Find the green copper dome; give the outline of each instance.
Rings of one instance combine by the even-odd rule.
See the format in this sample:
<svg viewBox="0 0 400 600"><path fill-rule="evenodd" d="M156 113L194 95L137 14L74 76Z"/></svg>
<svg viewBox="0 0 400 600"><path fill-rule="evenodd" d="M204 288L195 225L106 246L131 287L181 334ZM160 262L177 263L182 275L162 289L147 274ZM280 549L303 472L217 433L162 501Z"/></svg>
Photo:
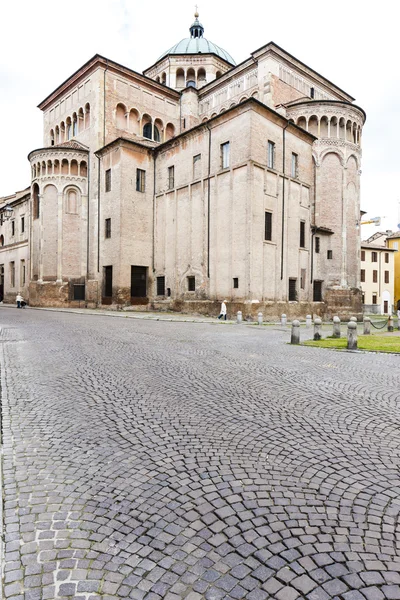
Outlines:
<svg viewBox="0 0 400 600"><path fill-rule="evenodd" d="M237 65L229 53L220 47L203 37L204 29L203 25L198 21L198 14L196 11L195 16L195 20L190 29L191 37L183 39L161 55L158 61L168 55L175 54L207 54L212 53L233 65Z"/></svg>

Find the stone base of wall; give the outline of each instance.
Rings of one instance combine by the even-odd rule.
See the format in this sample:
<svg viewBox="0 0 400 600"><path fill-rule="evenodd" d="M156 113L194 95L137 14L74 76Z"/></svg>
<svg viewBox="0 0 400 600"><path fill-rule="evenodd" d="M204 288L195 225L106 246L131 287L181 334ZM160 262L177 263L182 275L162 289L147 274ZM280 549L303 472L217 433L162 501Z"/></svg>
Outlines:
<svg viewBox="0 0 400 600"><path fill-rule="evenodd" d="M34 281L29 284L29 305L35 307L65 307L69 306L69 284L66 282L40 282Z"/></svg>
<svg viewBox="0 0 400 600"><path fill-rule="evenodd" d="M343 320L352 316L356 316L358 320L362 321L363 317L362 302L362 294L361 290L356 288L346 289L333 289L326 289L324 293L324 298L327 309L324 318L331 320L335 316L339 316Z"/></svg>
<svg viewBox="0 0 400 600"><path fill-rule="evenodd" d="M89 281L86 285L86 301L74 301L70 300L69 282L31 282L29 289L29 302L30 306L55 307L82 307L95 308L100 306L109 310L148 311L154 310L169 311L211 316L219 316L221 302L210 300L150 300L144 298L134 302L124 294L116 293L106 305L98 295L98 286L96 281ZM275 321L280 320L282 314L286 314L288 320L299 318L303 319L308 315L329 320L338 315L343 321L353 315L362 320L362 298L360 290L326 289L324 296L324 302L303 302L269 301L263 303L242 301L232 302L227 301L228 318L235 319L237 312L241 310L243 320L257 320L257 312L262 312L265 321Z"/></svg>

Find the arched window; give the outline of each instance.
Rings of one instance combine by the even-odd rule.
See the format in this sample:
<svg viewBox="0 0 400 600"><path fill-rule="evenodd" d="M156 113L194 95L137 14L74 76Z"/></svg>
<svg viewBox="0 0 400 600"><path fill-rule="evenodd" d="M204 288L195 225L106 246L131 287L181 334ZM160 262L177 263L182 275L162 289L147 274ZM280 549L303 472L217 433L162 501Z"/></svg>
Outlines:
<svg viewBox="0 0 400 600"><path fill-rule="evenodd" d="M52 128L50 131L50 145L53 146L54 146L55 140L54 131Z"/></svg>
<svg viewBox="0 0 400 600"><path fill-rule="evenodd" d="M320 137L327 138L328 136L328 117L324 116L323 116L320 121Z"/></svg>
<svg viewBox="0 0 400 600"><path fill-rule="evenodd" d="M42 176L46 176L46 163L47 162L43 161L41 167L41 174Z"/></svg>
<svg viewBox="0 0 400 600"><path fill-rule="evenodd" d="M345 138L345 120L342 116L339 121L339 138L344 140Z"/></svg>
<svg viewBox="0 0 400 600"><path fill-rule="evenodd" d="M4 245L4 236L2 235L0 235L0 247L3 247Z"/></svg>
<svg viewBox="0 0 400 600"><path fill-rule="evenodd" d="M88 102L85 106L85 128L91 127L90 126L90 105Z"/></svg>
<svg viewBox="0 0 400 600"><path fill-rule="evenodd" d="M186 85L186 87L195 87L196 85L196 77L195 72L193 68L189 68L187 72Z"/></svg>
<svg viewBox="0 0 400 600"><path fill-rule="evenodd" d="M77 214L78 212L78 193L76 189L69 189L66 194L65 201L65 209L66 213L71 214Z"/></svg>
<svg viewBox="0 0 400 600"><path fill-rule="evenodd" d="M71 139L72 135L72 126L71 119L69 116L66 120L66 139L69 140Z"/></svg>
<svg viewBox="0 0 400 600"><path fill-rule="evenodd" d="M65 140L65 123L63 122L61 122L60 127L60 141L62 144Z"/></svg>
<svg viewBox="0 0 400 600"><path fill-rule="evenodd" d="M216 79L217 79L222 76L222 72L221 71L217 71L216 74Z"/></svg>
<svg viewBox="0 0 400 600"><path fill-rule="evenodd" d="M204 85L206 82L206 72L204 68L202 67L198 69L197 79L198 85L198 87Z"/></svg>
<svg viewBox="0 0 400 600"><path fill-rule="evenodd" d="M122 129L127 129L127 110L124 104L118 104L116 108L116 120L117 128Z"/></svg>
<svg viewBox="0 0 400 600"><path fill-rule="evenodd" d="M78 133L78 128L77 117L76 113L74 113L72 119L72 136L75 137Z"/></svg>
<svg viewBox="0 0 400 600"><path fill-rule="evenodd" d="M47 162L47 175L52 175L53 170L52 168L53 164L52 166L52 162L53 161L49 160Z"/></svg>
<svg viewBox="0 0 400 600"><path fill-rule="evenodd" d="M338 120L336 116L332 116L330 120L330 137L335 138L339 137L338 136Z"/></svg>
<svg viewBox="0 0 400 600"><path fill-rule="evenodd" d="M69 164L67 159L63 159L61 163L61 174L64 175L68 175L69 173Z"/></svg>
<svg viewBox="0 0 400 600"><path fill-rule="evenodd" d="M78 176L78 164L76 160L72 160L70 166L70 174L73 175Z"/></svg>
<svg viewBox="0 0 400 600"><path fill-rule="evenodd" d="M57 125L55 129L55 143L56 145L59 144L60 140L60 131L58 125Z"/></svg>
<svg viewBox="0 0 400 600"><path fill-rule="evenodd" d="M38 219L40 215L40 203L39 190L39 186L35 183L32 188L33 206L33 219Z"/></svg>
<svg viewBox="0 0 400 600"><path fill-rule="evenodd" d="M148 139L152 139L152 121L151 117L147 114L144 114L142 117L143 137L144 137Z"/></svg>
<svg viewBox="0 0 400 600"><path fill-rule="evenodd" d="M178 68L176 72L176 86L177 88L181 88L185 87L185 74L183 69L182 68Z"/></svg>
<svg viewBox="0 0 400 600"><path fill-rule="evenodd" d="M139 134L139 123L140 119L138 111L135 109L131 109L130 113L129 114L129 131L130 131L136 134Z"/></svg>
<svg viewBox="0 0 400 600"><path fill-rule="evenodd" d="M80 176L83 177L87 177L87 165L86 161L82 161L80 164Z"/></svg>
<svg viewBox="0 0 400 600"><path fill-rule="evenodd" d="M314 115L310 117L308 124L308 131L312 134L316 136L318 136L318 119L316 115Z"/></svg>
<svg viewBox="0 0 400 600"><path fill-rule="evenodd" d="M156 82L159 82L160 84L160 76L157 76L156 78Z"/></svg>
<svg viewBox="0 0 400 600"><path fill-rule="evenodd" d="M84 127L84 115L83 110L81 107L78 112L78 132L79 132L83 131Z"/></svg>
<svg viewBox="0 0 400 600"><path fill-rule="evenodd" d="M168 123L166 127L166 140L168 140L175 136L175 128L173 124L169 123Z"/></svg>
<svg viewBox="0 0 400 600"><path fill-rule="evenodd" d="M148 139L152 139L152 124L150 123L146 123L143 128L143 137L147 138Z"/></svg>
<svg viewBox="0 0 400 600"><path fill-rule="evenodd" d="M154 141L158 141L156 142L162 141L161 136L162 138L163 128L163 124L161 120L160 119L156 119L154 123Z"/></svg>
<svg viewBox="0 0 400 600"><path fill-rule="evenodd" d="M54 162L54 169L53 174L55 175L59 175L60 173L60 163L58 159L57 158Z"/></svg>
<svg viewBox="0 0 400 600"><path fill-rule="evenodd" d="M166 85L166 74L164 71L161 76L161 83L164 85Z"/></svg>

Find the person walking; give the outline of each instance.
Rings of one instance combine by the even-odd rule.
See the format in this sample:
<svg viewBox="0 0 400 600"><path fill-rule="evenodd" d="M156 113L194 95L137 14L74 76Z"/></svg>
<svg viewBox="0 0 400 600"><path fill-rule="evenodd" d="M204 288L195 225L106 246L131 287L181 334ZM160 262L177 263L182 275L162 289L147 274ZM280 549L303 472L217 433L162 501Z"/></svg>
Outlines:
<svg viewBox="0 0 400 600"><path fill-rule="evenodd" d="M21 308L21 303L23 302L23 298L20 293L19 291L16 297L17 308Z"/></svg>
<svg viewBox="0 0 400 600"><path fill-rule="evenodd" d="M227 309L226 304L227 300L224 300L221 305L220 314L217 319L219 319L223 318L226 322L227 316Z"/></svg>

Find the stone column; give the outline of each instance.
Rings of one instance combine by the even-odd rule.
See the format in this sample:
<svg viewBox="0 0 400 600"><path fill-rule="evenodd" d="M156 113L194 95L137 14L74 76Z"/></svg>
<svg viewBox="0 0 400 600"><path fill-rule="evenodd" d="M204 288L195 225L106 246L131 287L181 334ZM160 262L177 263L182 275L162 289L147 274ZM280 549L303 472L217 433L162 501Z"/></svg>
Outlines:
<svg viewBox="0 0 400 600"><path fill-rule="evenodd" d="M292 323L291 336L291 344L299 344L300 342L300 323L298 320L294 320Z"/></svg>
<svg viewBox="0 0 400 600"><path fill-rule="evenodd" d="M369 317L365 317L364 320L364 335L370 335L371 331L371 320Z"/></svg>
<svg viewBox="0 0 400 600"><path fill-rule="evenodd" d="M341 336L341 330L340 326L341 322L339 317L338 316L334 316L333 319L333 337L336 338L340 338Z"/></svg>
<svg viewBox="0 0 400 600"><path fill-rule="evenodd" d="M243 312L239 311L237 313L237 322L239 325L242 321L242 313Z"/></svg>
<svg viewBox="0 0 400 600"><path fill-rule="evenodd" d="M347 337L347 349L351 350L355 350L358 346L357 341L357 325L358 324L351 320L348 324Z"/></svg>
<svg viewBox="0 0 400 600"><path fill-rule="evenodd" d="M314 321L314 335L313 339L316 340L316 341L321 339L321 334L322 322L320 318L316 318Z"/></svg>

